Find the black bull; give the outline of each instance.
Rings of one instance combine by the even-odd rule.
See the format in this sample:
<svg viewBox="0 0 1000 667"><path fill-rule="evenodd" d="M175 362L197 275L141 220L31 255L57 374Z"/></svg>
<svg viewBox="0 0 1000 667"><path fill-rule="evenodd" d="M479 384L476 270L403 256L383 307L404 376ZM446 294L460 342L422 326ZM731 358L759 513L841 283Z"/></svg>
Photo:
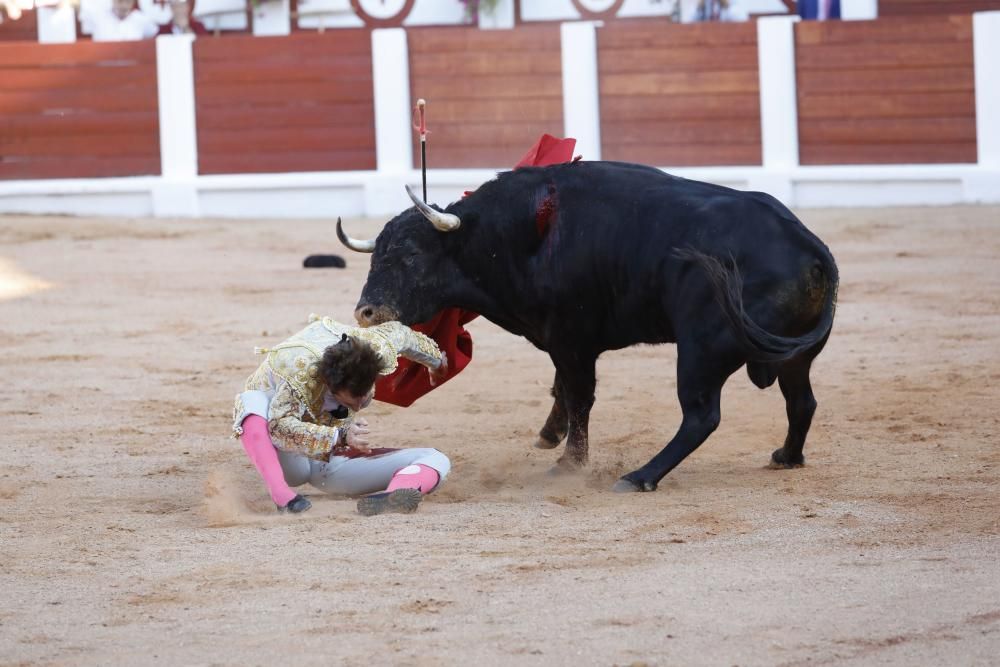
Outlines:
<svg viewBox="0 0 1000 667"><path fill-rule="evenodd" d="M425 321L447 306L471 310L549 353L556 370L553 388L554 405L540 433L538 447L553 448L569 435L558 466L572 468L588 461L588 419L594 399L596 361L601 353L641 343L677 343L677 391L684 418L675 436L645 465L621 478L615 490L652 492L664 476L709 437L720 423L720 394L726 379L745 364L752 382L763 389L777 380L785 398L789 426L784 444L771 455L775 467L801 466L803 447L816 406L809 376L811 363L826 343L833 323L839 272L830 251L786 207L770 196L678 178L646 166L608 162L583 162L507 171L441 212L419 202L390 221L374 242L350 239L338 224L338 236L349 248L372 253L370 271L355 314L363 326L396 319L408 324Z"/></svg>

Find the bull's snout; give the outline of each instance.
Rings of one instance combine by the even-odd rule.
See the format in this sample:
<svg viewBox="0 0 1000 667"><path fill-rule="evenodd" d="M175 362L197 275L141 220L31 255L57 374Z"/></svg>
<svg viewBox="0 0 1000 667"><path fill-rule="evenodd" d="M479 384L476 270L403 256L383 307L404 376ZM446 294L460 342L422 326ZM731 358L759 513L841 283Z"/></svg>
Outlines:
<svg viewBox="0 0 1000 667"><path fill-rule="evenodd" d="M398 319L398 317L393 310L385 306L376 306L369 304L360 304L355 311L354 315L359 325L363 327L367 327Z"/></svg>
<svg viewBox="0 0 1000 667"><path fill-rule="evenodd" d="M354 314L357 321L361 326L369 326L373 324L371 321L374 316L375 310L373 306L367 305L357 308Z"/></svg>

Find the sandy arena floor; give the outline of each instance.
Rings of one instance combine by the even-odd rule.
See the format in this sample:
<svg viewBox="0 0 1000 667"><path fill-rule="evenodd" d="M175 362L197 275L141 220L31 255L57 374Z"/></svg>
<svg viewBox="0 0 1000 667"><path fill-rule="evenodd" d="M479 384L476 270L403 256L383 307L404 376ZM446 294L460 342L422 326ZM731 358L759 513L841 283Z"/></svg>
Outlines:
<svg viewBox="0 0 1000 667"><path fill-rule="evenodd" d="M832 247L842 274L835 332L812 372L819 407L806 449L807 467L786 472L763 468L785 432L784 403L777 388L759 392L741 371L725 387L722 427L651 494L611 494L614 478L645 462L670 438L679 421L671 346L609 353L600 362L589 471L579 478L550 478L545 472L559 453L530 448L548 410L551 364L544 354L481 319L472 324L477 356L465 373L406 410L376 404L367 415L381 445L436 445L454 459L451 479L413 515L362 518L350 499L312 495L314 509L300 517L277 516L237 442L228 438L232 397L259 361L251 351L300 329L311 310L349 319L367 272L367 257L351 254L348 270L302 270L300 260L310 252L339 252L332 222L163 221L0 217L0 371L7 379L0 466L0 663L4 665L945 665L996 665L1000 651L1000 208L803 211L802 218ZM378 222L346 221L354 235L376 234Z"/></svg>

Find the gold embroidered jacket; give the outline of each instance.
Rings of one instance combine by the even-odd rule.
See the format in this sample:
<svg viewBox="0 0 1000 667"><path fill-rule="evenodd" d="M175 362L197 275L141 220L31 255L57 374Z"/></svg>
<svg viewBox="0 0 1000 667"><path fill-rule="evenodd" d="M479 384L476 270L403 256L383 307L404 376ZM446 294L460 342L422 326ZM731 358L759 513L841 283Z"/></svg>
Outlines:
<svg viewBox="0 0 1000 667"><path fill-rule="evenodd" d="M244 392L237 396L234 412L234 432L237 437L242 433L241 422L250 414L260 414L268 420L271 439L279 449L297 452L316 459L327 459L332 448L337 444L341 431L354 421L354 412L349 410L346 419L335 419L329 411L339 406L316 374L318 363L327 347L340 341L342 333L364 342L375 350L382 362L380 374L387 375L396 370L398 357L403 356L434 370L440 366L442 354L436 343L428 337L398 322L390 322L368 328L356 327L340 323L328 317L310 315L307 327L273 348L257 351L267 355L264 361L245 383Z"/></svg>

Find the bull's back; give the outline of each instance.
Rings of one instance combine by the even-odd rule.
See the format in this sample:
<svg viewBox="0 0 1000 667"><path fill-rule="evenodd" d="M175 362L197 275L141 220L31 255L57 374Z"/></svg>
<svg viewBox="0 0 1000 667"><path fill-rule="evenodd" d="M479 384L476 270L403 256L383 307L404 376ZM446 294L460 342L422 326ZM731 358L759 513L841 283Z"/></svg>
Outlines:
<svg viewBox="0 0 1000 667"><path fill-rule="evenodd" d="M734 259L744 279L748 310L784 333L810 325L822 308L830 282L824 259L825 247L788 209L771 196L675 177L653 168L625 163L583 163L567 167L555 183L560 195L561 214L556 242L566 259L559 268L566 281L557 299L562 305L580 303L575 311L585 313L610 349L638 343L674 342L685 319L717 316L717 309L704 276L693 276L685 260L677 257L676 250L691 249L724 260Z"/></svg>

